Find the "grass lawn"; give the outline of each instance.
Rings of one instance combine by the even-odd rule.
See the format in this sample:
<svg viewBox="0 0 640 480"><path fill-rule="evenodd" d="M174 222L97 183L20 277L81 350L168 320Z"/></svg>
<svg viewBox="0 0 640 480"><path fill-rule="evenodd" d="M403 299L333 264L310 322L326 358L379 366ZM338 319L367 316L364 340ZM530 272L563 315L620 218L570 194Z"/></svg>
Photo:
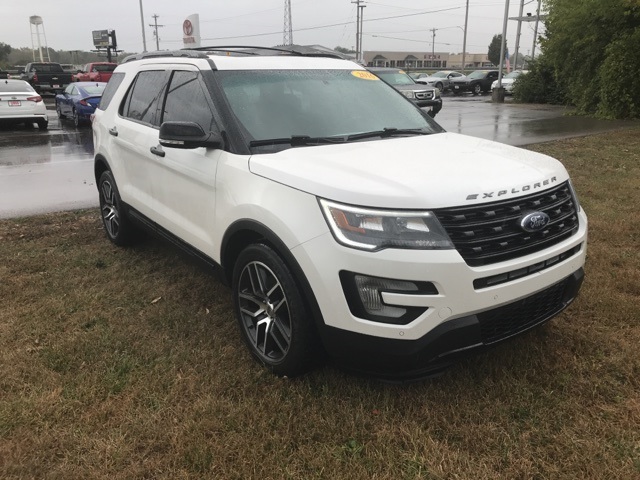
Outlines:
<svg viewBox="0 0 640 480"><path fill-rule="evenodd" d="M354 376L328 366L296 380L276 378L253 361L242 342L233 317L230 291L168 246L152 239L133 249L116 249L105 238L97 209L0 221L0 479L99 479L104 478L337 479L640 479L640 128L613 133L532 146L534 150L557 157L567 166L591 223L586 278L580 297L569 309L548 324L482 355L464 361L436 379L405 385L390 385Z"/></svg>

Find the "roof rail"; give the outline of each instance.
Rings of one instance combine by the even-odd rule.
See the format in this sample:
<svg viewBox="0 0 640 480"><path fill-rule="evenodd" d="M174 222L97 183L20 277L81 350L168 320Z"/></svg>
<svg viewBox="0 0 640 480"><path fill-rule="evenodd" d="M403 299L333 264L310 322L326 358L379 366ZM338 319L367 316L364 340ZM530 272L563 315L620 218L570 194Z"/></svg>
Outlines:
<svg viewBox="0 0 640 480"><path fill-rule="evenodd" d="M242 45L224 45L222 46L210 46L191 48L189 50L204 52L225 52L229 55L286 55L301 56L322 57L344 59L351 59L339 52L322 47L297 45L288 45L273 47Z"/></svg>
<svg viewBox="0 0 640 480"><path fill-rule="evenodd" d="M124 58L123 63L145 59L154 58L165 58L169 57L180 58L180 57L187 58L207 58L207 55L205 53L198 51L194 51L194 49L185 49L187 50L165 51L159 51L147 52L139 54L130 55Z"/></svg>

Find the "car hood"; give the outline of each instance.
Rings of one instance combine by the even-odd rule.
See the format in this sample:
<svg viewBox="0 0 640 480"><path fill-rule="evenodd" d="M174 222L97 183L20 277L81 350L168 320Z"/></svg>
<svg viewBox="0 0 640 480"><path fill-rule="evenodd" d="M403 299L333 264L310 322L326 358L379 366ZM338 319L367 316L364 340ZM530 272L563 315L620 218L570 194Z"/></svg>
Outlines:
<svg viewBox="0 0 640 480"><path fill-rule="evenodd" d="M435 89L426 85L417 84L414 84L412 85L392 85L396 90L403 91L427 91Z"/></svg>
<svg viewBox="0 0 640 480"><path fill-rule="evenodd" d="M453 133L427 135L323 146L291 148L277 153L252 155L249 169L255 174L320 197L349 204L385 208L431 208L487 202L520 196L568 179L568 174L559 161L545 155L490 141Z"/></svg>

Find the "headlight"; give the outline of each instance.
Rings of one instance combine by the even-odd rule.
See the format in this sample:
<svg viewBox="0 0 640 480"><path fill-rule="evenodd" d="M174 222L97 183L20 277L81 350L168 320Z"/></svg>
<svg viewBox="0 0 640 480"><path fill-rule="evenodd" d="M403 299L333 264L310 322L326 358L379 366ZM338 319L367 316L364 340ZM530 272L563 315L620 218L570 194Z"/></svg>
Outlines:
<svg viewBox="0 0 640 480"><path fill-rule="evenodd" d="M415 97L415 93L412 91L402 91L402 94L406 97L410 99L414 99Z"/></svg>
<svg viewBox="0 0 640 480"><path fill-rule="evenodd" d="M439 98L441 93L439 88L435 88L434 98Z"/></svg>
<svg viewBox="0 0 640 480"><path fill-rule="evenodd" d="M428 211L392 211L368 209L340 204L321 199L320 204L326 219L336 240L343 245L362 250L375 251L387 248L412 249L450 249L455 248L447 234L433 213Z"/></svg>

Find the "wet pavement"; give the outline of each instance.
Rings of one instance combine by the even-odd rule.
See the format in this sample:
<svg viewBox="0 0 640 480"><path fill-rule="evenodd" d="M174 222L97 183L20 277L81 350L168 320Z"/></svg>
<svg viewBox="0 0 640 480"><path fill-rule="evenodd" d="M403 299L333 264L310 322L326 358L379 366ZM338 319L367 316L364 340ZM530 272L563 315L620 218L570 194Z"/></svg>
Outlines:
<svg viewBox="0 0 640 480"><path fill-rule="evenodd" d="M52 100L49 96L45 101L48 107L49 131L41 131L36 127L0 125L0 219L50 212L98 206L98 197L93 174L93 141L90 127L76 128L70 120L58 120ZM489 95L474 96L466 95L458 97L445 94L442 110L435 119L447 130L518 146L615 130L639 124L630 122L600 120L566 115L571 112L564 107L520 105L509 101L503 104L492 103Z"/></svg>

